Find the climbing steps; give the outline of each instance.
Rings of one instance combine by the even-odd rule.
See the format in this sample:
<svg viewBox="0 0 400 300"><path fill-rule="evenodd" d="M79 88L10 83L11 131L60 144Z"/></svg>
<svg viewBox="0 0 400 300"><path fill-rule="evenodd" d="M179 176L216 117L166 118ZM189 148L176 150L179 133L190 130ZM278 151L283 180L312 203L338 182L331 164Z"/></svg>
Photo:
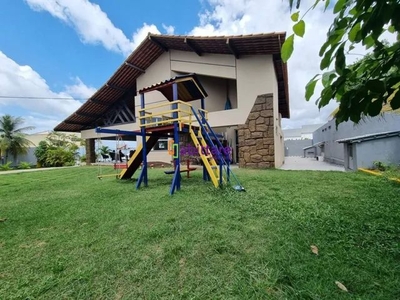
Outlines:
<svg viewBox="0 0 400 300"><path fill-rule="evenodd" d="M189 131L190 135L195 147L199 150L199 154L206 169L214 186L217 187L219 186L220 176L220 171L216 162L213 156L210 152L207 144L204 140L204 139L200 130L198 131L198 135L196 135L196 134L192 128L190 128Z"/></svg>
<svg viewBox="0 0 400 300"><path fill-rule="evenodd" d="M198 114L192 106L192 112L199 124L198 136L191 132L192 140L197 148L199 144L204 149L213 149L211 153L207 150L207 154L200 153L200 156L215 187L218 187L230 182L231 175L237 184L234 186L235 190L241 191L245 191L237 178L233 173L230 167L230 157L222 150L224 149L217 135L208 122L202 110L198 110ZM212 152L216 155L217 162L212 154Z"/></svg>

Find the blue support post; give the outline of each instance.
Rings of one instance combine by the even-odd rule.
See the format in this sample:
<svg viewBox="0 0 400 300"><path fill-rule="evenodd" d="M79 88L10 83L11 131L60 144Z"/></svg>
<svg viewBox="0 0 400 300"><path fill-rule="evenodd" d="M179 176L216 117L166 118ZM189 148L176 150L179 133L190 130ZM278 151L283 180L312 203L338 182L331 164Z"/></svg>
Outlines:
<svg viewBox="0 0 400 300"><path fill-rule="evenodd" d="M228 159L227 162L227 182L230 182L230 159Z"/></svg>
<svg viewBox="0 0 400 300"><path fill-rule="evenodd" d="M201 109L205 110L203 109L205 109L205 105L204 98L201 98Z"/></svg>
<svg viewBox="0 0 400 300"><path fill-rule="evenodd" d="M174 158L175 164L175 171L170 191L171 196L174 193L175 189L180 191L180 178L181 180L180 171L180 163L179 130L179 125L177 120L178 116L178 112L173 112L173 119L175 119L174 124L174 144L178 146L174 147L176 152L174 156L176 157ZM178 99L178 87L176 83L173 83L172 87L173 91L173 101L179 100ZM174 103L171 108L172 110L177 109L178 109L178 104Z"/></svg>
<svg viewBox="0 0 400 300"><path fill-rule="evenodd" d="M222 161L221 157L222 158L220 154L219 157L219 177L220 187L222 187L222 183L223 183L222 179L223 177L223 168Z"/></svg>
<svg viewBox="0 0 400 300"><path fill-rule="evenodd" d="M144 182L144 186L147 187L148 186L147 165L147 159L146 138L146 129L145 127L141 127L142 143L142 154L143 156L142 161L143 165L142 168L137 184L136 188L139 189L142 182L143 181ZM145 109L145 102L144 93L140 94L141 104L141 109ZM141 118L141 125L145 125L145 120ZM145 112L141 110L141 117L145 116Z"/></svg>

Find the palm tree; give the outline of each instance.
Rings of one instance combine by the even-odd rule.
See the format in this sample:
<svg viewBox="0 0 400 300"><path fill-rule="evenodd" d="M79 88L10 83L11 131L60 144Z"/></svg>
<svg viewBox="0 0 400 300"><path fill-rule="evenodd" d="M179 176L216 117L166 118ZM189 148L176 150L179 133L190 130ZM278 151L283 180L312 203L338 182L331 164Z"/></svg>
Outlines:
<svg viewBox="0 0 400 300"><path fill-rule="evenodd" d="M103 155L108 155L111 150L110 149L108 146L101 146L99 149L100 154Z"/></svg>
<svg viewBox="0 0 400 300"><path fill-rule="evenodd" d="M23 127L19 127L24 123L24 119L20 117L14 117L10 115L5 115L0 117L0 155L5 157L5 163L8 159L10 153L15 160L18 154L25 154L32 143L26 137L25 131L35 129L31 126Z"/></svg>

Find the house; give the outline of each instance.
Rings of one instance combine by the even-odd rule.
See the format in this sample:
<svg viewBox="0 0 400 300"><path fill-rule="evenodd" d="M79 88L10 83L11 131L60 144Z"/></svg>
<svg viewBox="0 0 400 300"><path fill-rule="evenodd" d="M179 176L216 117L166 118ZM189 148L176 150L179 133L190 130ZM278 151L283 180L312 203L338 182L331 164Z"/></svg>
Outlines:
<svg viewBox="0 0 400 300"><path fill-rule="evenodd" d="M257 168L278 167L284 162L284 148L281 118L290 118L287 65L282 62L280 54L281 47L285 39L285 32L251 35L203 37L189 36L177 36L149 34L137 48L122 64L105 84L76 111L57 126L54 131L81 132L82 138L86 139L87 163L95 162L95 142L99 135L94 131L98 127L133 131L140 129L137 120L140 103L137 91L177 76L191 73L195 73L208 95L205 101L205 108L208 112L209 122L215 131L222 135L233 151L233 162L238 163L240 167L253 167ZM168 140L160 140L149 154L148 160L170 162L171 158L167 149ZM166 97L158 91L146 93L146 105L167 102ZM102 134L101 139L116 139L113 135ZM200 107L200 99L190 103L196 107ZM135 137L126 136L123 138L136 140Z"/></svg>

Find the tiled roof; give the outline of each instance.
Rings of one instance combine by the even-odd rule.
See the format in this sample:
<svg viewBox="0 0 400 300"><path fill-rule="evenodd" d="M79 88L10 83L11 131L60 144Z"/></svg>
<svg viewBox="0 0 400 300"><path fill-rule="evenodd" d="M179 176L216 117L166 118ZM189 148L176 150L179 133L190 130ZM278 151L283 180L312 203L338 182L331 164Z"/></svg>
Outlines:
<svg viewBox="0 0 400 300"><path fill-rule="evenodd" d="M270 33L266 34L243 35L233 36L210 36L206 37L188 36L177 36L149 34L148 36L124 62L104 85L91 96L80 108L61 123L55 127L55 131L65 131L76 132L90 128L128 91L132 92L136 95L136 79L153 63L166 51L171 49L176 50L195 52L200 55L203 53L226 54L232 54L239 58L243 55L255 55L260 54L269 55L273 55L273 60L278 83L279 110L284 118L290 118L289 105L288 82L287 65L282 62L280 54L280 50L282 45L285 40L285 33Z"/></svg>

